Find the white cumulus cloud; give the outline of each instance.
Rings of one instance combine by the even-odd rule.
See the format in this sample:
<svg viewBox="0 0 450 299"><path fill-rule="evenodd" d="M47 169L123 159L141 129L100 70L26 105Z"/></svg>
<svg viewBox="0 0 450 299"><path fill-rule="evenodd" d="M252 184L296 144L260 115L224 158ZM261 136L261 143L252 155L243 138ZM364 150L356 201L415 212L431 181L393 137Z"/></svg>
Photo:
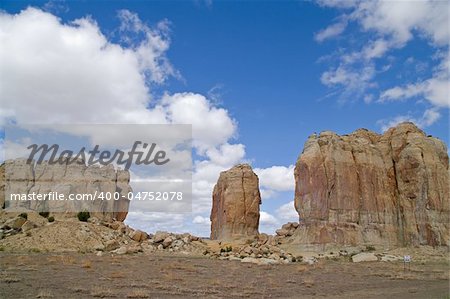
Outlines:
<svg viewBox="0 0 450 299"><path fill-rule="evenodd" d="M196 216L196 218L195 216L192 222L195 224L198 224L208 226L212 225L211 224L211 222L209 218L200 216Z"/></svg>
<svg viewBox="0 0 450 299"><path fill-rule="evenodd" d="M316 41L321 42L325 41L327 39L335 37L341 34L345 29L347 25L347 21L342 21L333 24L322 30L317 33L314 37Z"/></svg>
<svg viewBox="0 0 450 299"><path fill-rule="evenodd" d="M276 214L280 220L284 223L289 222L298 222L299 218L299 216L296 210L295 211L294 201L291 201L287 203L282 205L276 210Z"/></svg>
<svg viewBox="0 0 450 299"><path fill-rule="evenodd" d="M283 166L274 166L267 168L255 168L254 172L258 175L260 187L277 191L293 191L295 183L294 180L294 164L287 167Z"/></svg>
<svg viewBox="0 0 450 299"><path fill-rule="evenodd" d="M380 92L379 102L406 100L415 97L419 100L426 99L429 106L422 117L414 119L423 126L427 126L438 120L439 108L450 108L449 89L448 45L450 38L449 13L450 7L449 1L356 1L318 0L320 6L339 9L342 13L338 18L344 19L349 23L355 23L364 34L361 38L363 44L359 46L349 44L349 48L340 48L337 66L332 66L322 74L321 80L324 85L336 88L341 95L341 101L350 98L356 98L364 99L367 104L371 103L373 96L368 100L367 93L373 94L378 87L376 81L377 75L389 70L389 66L383 66L379 69L375 68L377 62L392 52L403 48L414 39L424 39L435 53L433 58L440 61L439 66L433 70L432 74L429 78L417 76L416 82L404 82ZM343 34L344 30L335 24L321 31L326 39L328 32L333 36ZM402 119L413 119L410 115L403 115L386 122L382 125L384 129L387 123L393 123ZM420 68L428 66L428 62L421 62ZM321 41L322 39L316 35L316 40Z"/></svg>
<svg viewBox="0 0 450 299"><path fill-rule="evenodd" d="M404 115L399 115L395 117L388 119L383 119L378 121L378 125L380 125L383 132L394 126L398 125L400 123L407 121L413 122L422 128L426 128L426 127L430 126L440 119L441 114L436 108L432 108L427 110L419 117L415 117L410 114Z"/></svg>

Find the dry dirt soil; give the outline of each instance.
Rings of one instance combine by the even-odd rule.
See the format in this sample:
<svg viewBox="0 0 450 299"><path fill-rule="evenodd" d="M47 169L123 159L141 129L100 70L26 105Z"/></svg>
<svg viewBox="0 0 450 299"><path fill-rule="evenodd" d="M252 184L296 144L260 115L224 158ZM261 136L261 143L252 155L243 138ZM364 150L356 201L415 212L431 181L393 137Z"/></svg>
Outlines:
<svg viewBox="0 0 450 299"><path fill-rule="evenodd" d="M286 265L262 266L241 263L237 261L226 261L169 255L150 255L98 256L91 254L82 254L30 253L24 254L0 252L0 298L195 298L358 298L449 298L449 267L447 261L411 264L411 271L404 271L402 262L370 262L357 264L346 261L323 260L312 266L295 263Z"/></svg>

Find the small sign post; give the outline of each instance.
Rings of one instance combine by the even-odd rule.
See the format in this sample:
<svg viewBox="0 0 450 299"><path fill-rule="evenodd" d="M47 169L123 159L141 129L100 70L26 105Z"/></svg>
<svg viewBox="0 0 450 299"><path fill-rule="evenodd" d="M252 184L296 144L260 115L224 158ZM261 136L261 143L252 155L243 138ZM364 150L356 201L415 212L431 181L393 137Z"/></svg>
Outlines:
<svg viewBox="0 0 450 299"><path fill-rule="evenodd" d="M404 263L404 271L406 271L406 264L408 264L408 271L410 271L411 256L409 255L405 255L403 259Z"/></svg>

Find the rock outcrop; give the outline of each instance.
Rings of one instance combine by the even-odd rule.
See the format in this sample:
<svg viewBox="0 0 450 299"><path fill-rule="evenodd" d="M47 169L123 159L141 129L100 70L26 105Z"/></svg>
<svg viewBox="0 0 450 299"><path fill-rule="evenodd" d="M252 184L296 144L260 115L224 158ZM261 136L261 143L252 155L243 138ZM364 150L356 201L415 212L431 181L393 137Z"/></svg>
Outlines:
<svg viewBox="0 0 450 299"><path fill-rule="evenodd" d="M361 244L382 245L386 247L418 245L449 245L449 162L446 145L438 139L426 135L412 123L402 123L380 135L361 128L349 135L340 136L329 131L310 136L296 164L295 173L295 205L300 217L300 225L293 237L299 244L343 244L352 245Z"/></svg>
<svg viewBox="0 0 450 299"><path fill-rule="evenodd" d="M259 189L259 181L257 176L248 164L241 164L221 173L213 192L213 202L211 214L211 239L218 239L220 240L246 238L258 235L259 215L259 208L261 201Z"/></svg>
<svg viewBox="0 0 450 299"><path fill-rule="evenodd" d="M129 183L130 177L128 171L114 169L113 165L103 166L86 166L83 161L69 164L56 164L50 165L45 162L37 164L32 163L28 164L26 159L7 160L0 168L0 203L5 203L6 211L16 211L22 209L41 212L48 211L55 213L64 213L73 214L79 211L88 210L92 216L104 221L110 221L114 220L124 221L128 212L129 201L126 196L131 190ZM43 200L27 200L23 201L4 199L11 194L27 195L32 194L41 194L48 197ZM97 196L96 200L52 200L48 194L61 194L67 199L70 194L82 196ZM109 201L106 196L101 201L100 194L111 197Z"/></svg>

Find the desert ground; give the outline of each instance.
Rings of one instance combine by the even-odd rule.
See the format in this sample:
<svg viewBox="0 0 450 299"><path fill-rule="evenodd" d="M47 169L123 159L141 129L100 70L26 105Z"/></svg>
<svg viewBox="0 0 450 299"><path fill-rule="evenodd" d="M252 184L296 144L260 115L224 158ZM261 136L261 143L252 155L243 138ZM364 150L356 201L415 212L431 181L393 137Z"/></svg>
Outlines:
<svg viewBox="0 0 450 299"><path fill-rule="evenodd" d="M170 254L138 255L111 255L97 256L93 254L69 253L22 253L0 252L0 298L191 298L195 297L208 298L406 298L449 298L449 263L445 260L411 263L410 270L404 271L403 262L376 262L354 263L344 260L324 259L313 265L295 263L282 265L265 265L245 264L238 261L230 261Z"/></svg>

